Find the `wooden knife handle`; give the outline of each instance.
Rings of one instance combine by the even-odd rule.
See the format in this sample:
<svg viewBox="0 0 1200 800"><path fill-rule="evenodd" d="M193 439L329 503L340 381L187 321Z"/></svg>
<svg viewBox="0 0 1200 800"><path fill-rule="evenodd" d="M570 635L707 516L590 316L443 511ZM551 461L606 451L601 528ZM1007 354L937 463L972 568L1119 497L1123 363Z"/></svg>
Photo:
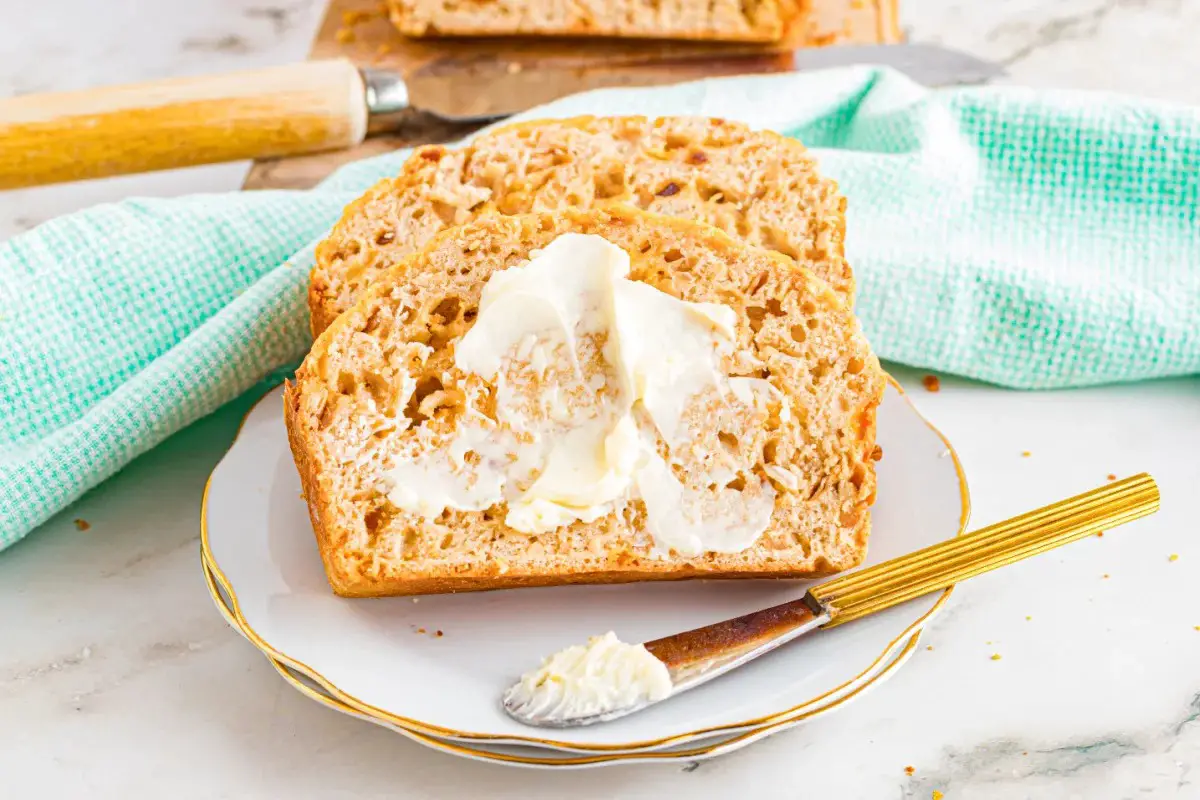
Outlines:
<svg viewBox="0 0 1200 800"><path fill-rule="evenodd" d="M361 142L367 131L367 113L362 76L349 60L335 59L215 76L172 79L141 84L50 94L21 96L0 101L0 189L6 189L237 160L288 156L352 146Z"/></svg>

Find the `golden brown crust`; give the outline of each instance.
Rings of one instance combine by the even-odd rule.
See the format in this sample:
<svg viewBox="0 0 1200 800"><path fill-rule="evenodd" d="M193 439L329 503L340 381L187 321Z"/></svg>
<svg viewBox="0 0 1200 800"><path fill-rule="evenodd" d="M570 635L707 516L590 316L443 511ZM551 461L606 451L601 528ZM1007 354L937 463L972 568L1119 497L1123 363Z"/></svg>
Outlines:
<svg viewBox="0 0 1200 800"><path fill-rule="evenodd" d="M440 231L489 213L513 214L623 202L647 210L714 225L734 237L780 253L819 276L852 305L855 281L845 258L845 202L834 181L821 177L814 159L798 141L719 119L672 117L665 118L585 116L561 120L541 120L512 124L495 130L458 150L434 145L417 149L394 178L382 180L347 207L328 237L318 245L308 296L314 338L358 298L374 278L423 246Z"/></svg>
<svg viewBox="0 0 1200 800"><path fill-rule="evenodd" d="M389 0L391 22L405 35L412 37L455 36L501 36L608 37L743 42L778 42L782 37L787 23L797 10L793 4L770 0L726 0L726 15L718 14L715 0L661 0L653 5L617 0L604 0L590 9L586 0L562 7L564 11L554 14L555 6L546 7L526 0L495 0L487 5L443 2L439 0ZM684 17L691 10L691 19Z"/></svg>
<svg viewBox="0 0 1200 800"><path fill-rule="evenodd" d="M377 596L562 584L735 577L818 577L856 566L865 555L870 517L867 507L875 498L875 478L871 454L875 447L876 408L883 391L883 374L858 333L855 321L825 284L779 255L751 248L708 226L616 206L591 211L493 218L438 235L424 252L406 257L321 335L285 394L285 421L319 548L333 591L344 596ZM844 342L839 370L852 360L858 362L852 373L831 379L860 387L837 395L839 402L852 401L837 442L824 442L824 464L839 451L844 459L838 472L816 478L808 502L814 504L817 524L831 529L807 532L809 545L772 552L769 548L755 555L710 553L700 557L656 559L637 547L621 547L558 569L535 569L497 557L454 564L398 560L380 551L378 534L363 534L364 508L358 508L348 517L331 475L338 469L328 455L328 434L320 430L321 420L345 395L330 394L338 370L344 368L347 348L378 322L380 312L395 307L397 296L414 297L417 285L451 280L431 271L438 258L455 253L459 240L480 233L517 239L522 253L568 230L601 234L633 253L646 234L678 245L686 263L700 249L761 275L754 283L790 287L823 318L820 327L809 327L812 337L831 335ZM454 512L445 529L476 524L466 512ZM389 312L398 319L408 315L403 307ZM768 280L762 277L764 267L777 273ZM586 532L589 526L576 522L575 533ZM670 275L659 288L671 290Z"/></svg>

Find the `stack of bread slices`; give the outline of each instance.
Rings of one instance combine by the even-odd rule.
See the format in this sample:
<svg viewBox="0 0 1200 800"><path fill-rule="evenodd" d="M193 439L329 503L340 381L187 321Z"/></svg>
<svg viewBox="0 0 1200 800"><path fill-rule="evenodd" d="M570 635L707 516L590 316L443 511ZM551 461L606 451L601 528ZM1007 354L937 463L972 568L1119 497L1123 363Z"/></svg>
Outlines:
<svg viewBox="0 0 1200 800"><path fill-rule="evenodd" d="M395 178L383 180L350 206L318 249L308 297L316 343L285 392L286 425L320 551L333 589L344 596L382 596L544 585L695 578L816 577L853 567L865 556L875 489L875 417L886 380L852 313L854 279L844 257L845 201L800 142L731 122L701 118L590 117L518 124L494 130L457 149L431 145L414 151Z"/></svg>

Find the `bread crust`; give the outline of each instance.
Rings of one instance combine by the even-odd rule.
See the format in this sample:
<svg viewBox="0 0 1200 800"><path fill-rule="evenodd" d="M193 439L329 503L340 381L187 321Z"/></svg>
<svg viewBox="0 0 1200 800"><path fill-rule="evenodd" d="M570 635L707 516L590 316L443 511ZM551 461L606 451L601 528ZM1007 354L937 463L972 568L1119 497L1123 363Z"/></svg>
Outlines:
<svg viewBox="0 0 1200 800"><path fill-rule="evenodd" d="M407 595L582 583L616 583L649 580L680 580L698 578L816 578L856 566L865 555L870 526L869 506L876 494L872 454L875 449L876 408L882 396L885 378L858 331L856 323L827 285L779 255L749 247L708 226L617 205L589 211L570 211L506 218L510 225L535 233L548 227L557 231L604 232L642 228L735 258L789 274L787 284L800 286L814 302L838 317L830 325L853 327L846 335L853 349L848 357L857 359L862 387L846 428L852 441L842 444L856 470L854 496L835 521L837 549L809 556L764 557L750 563L740 554L709 553L695 558L657 558L627 547L590 558L584 569L533 570L498 558L476 563L444 565L383 563L364 547L359 522L337 513L338 499L329 475L333 469L320 440L317 415L304 407L306 395L317 396L329 379L320 372L335 357L330 349L364 330L372 316L393 293L430 267L425 256L454 241L465 229L454 229L435 237L425 252L408 256L326 329L285 391L285 421L318 547L334 593L349 597ZM477 223L496 228L499 219Z"/></svg>
<svg viewBox="0 0 1200 800"><path fill-rule="evenodd" d="M777 43L798 11L794 4L770 0L760 0L742 7L754 5L754 16L750 19L744 9L739 22L696 21L691 24L661 20L645 21L621 19L620 0L607 0L611 19L603 19L580 9L554 19L546 13L536 14L536 4L525 0L493 3L507 13L482 14L468 5L450 8L438 0L389 0L390 20L400 32L409 37L462 36L510 36L595 37ZM515 6L533 6L529 15L514 14ZM711 0L705 0L710 8L714 7Z"/></svg>
<svg viewBox="0 0 1200 800"><path fill-rule="evenodd" d="M384 179L347 206L328 236L318 246L307 295L314 338L359 297L371 281L445 229L491 213L524 213L622 202L647 210L711 224L739 239L783 254L827 282L852 307L855 280L845 257L845 202L835 182L819 174L815 160L799 141L733 122L707 118L622 116L610 117L583 116L560 120L536 120L503 126L457 150L436 145L417 148L394 178Z"/></svg>

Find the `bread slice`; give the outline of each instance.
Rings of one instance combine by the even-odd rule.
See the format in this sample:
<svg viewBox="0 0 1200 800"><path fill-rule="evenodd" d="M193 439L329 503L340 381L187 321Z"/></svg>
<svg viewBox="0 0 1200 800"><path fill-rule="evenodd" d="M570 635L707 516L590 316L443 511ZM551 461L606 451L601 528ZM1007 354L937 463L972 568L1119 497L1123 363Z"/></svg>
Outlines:
<svg viewBox="0 0 1200 800"><path fill-rule="evenodd" d="M442 35L465 36L529 35L576 36L775 42L783 36L786 21L795 10L787 0L574 0L569 3L551 0L389 0L391 20L404 35L417 37Z"/></svg>
<svg viewBox="0 0 1200 800"><path fill-rule="evenodd" d="M434 145L417 149L395 178L383 180L347 208L327 238L318 246L308 294L313 333L317 335L354 301L376 276L425 244L435 233L487 213L515 214L619 201L652 211L708 223L750 243L776 251L816 273L851 305L855 281L844 257L845 203L834 182L819 175L814 159L799 142L737 123L698 117L645 118L633 116L529 122L501 128L458 150Z"/></svg>
<svg viewBox="0 0 1200 800"><path fill-rule="evenodd" d="M561 584L712 578L821 576L855 566L864 556L869 530L869 505L875 497L875 418L885 379L852 314L824 282L777 254L746 245L708 226L619 205L585 211L569 210L512 216L488 215L437 236L425 250L400 262L319 337L285 394L286 425L321 554L333 590L344 596L404 595ZM456 344L477 318L483 286L494 272L519 265L564 233L597 234L627 252L632 260L630 277L685 301L721 303L736 312L736 346L724 372L763 378L787 400L788 414L777 409L756 429L739 431L729 445L777 490L768 527L748 550L655 558L645 531L645 508L635 499L622 512L532 535L506 527L503 503L481 512L447 510L434 520L397 509L380 483L401 445L424 425L452 425L465 378L453 363ZM415 379L416 394L401 408L402 384ZM433 349L426 359L414 358L415 342Z"/></svg>

